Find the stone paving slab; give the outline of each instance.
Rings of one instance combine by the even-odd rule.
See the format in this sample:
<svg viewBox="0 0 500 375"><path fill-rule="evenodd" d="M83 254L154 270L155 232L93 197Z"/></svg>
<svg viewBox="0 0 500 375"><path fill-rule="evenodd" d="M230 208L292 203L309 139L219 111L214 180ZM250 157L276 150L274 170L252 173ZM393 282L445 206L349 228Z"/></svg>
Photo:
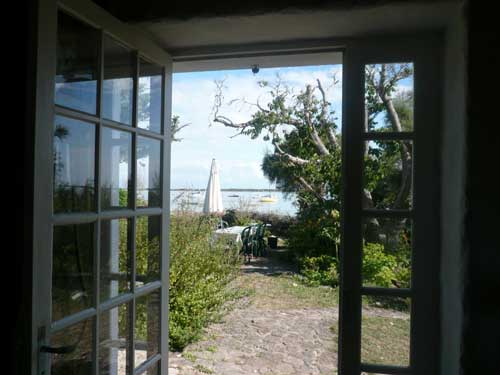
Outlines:
<svg viewBox="0 0 500 375"><path fill-rule="evenodd" d="M224 375L235 374L273 374L277 375L302 374L333 374L336 366L336 336L328 328L337 322L338 309L304 309L279 311L248 308L238 308L229 313L222 322L212 325L206 333L210 339L188 346L185 351L196 357L195 363L175 354L171 356L170 365L179 375L208 373Z"/></svg>

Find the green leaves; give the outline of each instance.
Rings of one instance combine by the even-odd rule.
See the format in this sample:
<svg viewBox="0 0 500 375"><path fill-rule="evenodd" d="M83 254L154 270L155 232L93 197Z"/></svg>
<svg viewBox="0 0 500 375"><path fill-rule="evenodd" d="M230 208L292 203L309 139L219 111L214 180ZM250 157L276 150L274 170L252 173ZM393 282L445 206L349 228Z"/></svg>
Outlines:
<svg viewBox="0 0 500 375"><path fill-rule="evenodd" d="M226 287L236 274L239 266L239 261L235 252L227 251L216 244L211 244L212 232L217 220L216 218L206 218L185 213L172 216L171 220L170 247L170 286L169 337L171 347L175 350L180 350L188 344L199 338L204 327L216 317L221 307L231 296Z"/></svg>

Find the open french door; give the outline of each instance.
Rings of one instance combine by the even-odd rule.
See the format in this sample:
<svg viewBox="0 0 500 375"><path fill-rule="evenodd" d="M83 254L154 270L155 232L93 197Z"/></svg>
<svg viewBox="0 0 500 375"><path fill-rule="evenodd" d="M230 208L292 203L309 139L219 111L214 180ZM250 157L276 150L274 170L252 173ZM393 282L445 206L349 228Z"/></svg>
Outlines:
<svg viewBox="0 0 500 375"><path fill-rule="evenodd" d="M439 369L438 357L439 347L439 195L440 93L440 40L436 35L418 35L407 37L380 37L348 43L344 54L343 136L343 198L340 303L339 373L343 375L357 375L366 373L387 374L437 374ZM370 241L370 229L375 226L385 242L386 252L391 244L398 246L403 237L407 245L406 255L411 266L411 275L407 287L390 287L367 283L363 270L363 253ZM384 316L366 306L367 298L376 298L392 306L402 304L408 307L410 322L402 336L407 338L405 358L391 358L388 347L378 358L367 358L365 346L370 344L365 335L369 319L377 318L379 334L384 336ZM391 151L399 159L400 175L386 186L396 186L393 191L372 191L365 178L368 173L376 174L378 179L386 178L376 155ZM391 114L383 100L384 94L392 99L400 95L410 95L411 108L405 121L391 121ZM390 86L393 77L399 78L400 92ZM384 122L392 124L389 130L379 126ZM372 197L377 194L379 199L375 205ZM402 339L394 336L395 341Z"/></svg>
<svg viewBox="0 0 500 375"><path fill-rule="evenodd" d="M37 116L35 162L34 275L32 374L168 374L168 309L170 134L172 65L170 56L137 30L120 22L89 1L69 1L40 0L38 10L39 30L37 64Z"/></svg>

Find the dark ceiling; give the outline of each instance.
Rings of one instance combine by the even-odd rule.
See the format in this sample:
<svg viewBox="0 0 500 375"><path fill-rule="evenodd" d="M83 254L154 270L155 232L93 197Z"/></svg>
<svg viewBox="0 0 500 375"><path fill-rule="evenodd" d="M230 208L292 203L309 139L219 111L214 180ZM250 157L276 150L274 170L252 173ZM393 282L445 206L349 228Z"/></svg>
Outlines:
<svg viewBox="0 0 500 375"><path fill-rule="evenodd" d="M92 0L97 4L121 20L127 22L140 22L170 19L184 20L196 17L206 17L240 15L254 15L287 10L306 10L355 8L381 5L389 3L431 3L436 1L430 0L312 0L231 0L214 1L172 0L143 0L139 1L121 0Z"/></svg>

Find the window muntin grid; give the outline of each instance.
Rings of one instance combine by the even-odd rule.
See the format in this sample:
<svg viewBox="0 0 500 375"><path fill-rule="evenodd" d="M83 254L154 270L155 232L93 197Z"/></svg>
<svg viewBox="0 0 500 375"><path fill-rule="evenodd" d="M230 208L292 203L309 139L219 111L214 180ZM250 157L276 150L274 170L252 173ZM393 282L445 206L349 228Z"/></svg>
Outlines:
<svg viewBox="0 0 500 375"><path fill-rule="evenodd" d="M414 157L413 153L416 127L414 120L414 107L413 94L414 80L414 62L365 64L364 76L365 98L364 129L362 136L363 141L362 184L362 205L361 216L364 224L380 221L399 224L410 222L414 223L413 209L414 205L413 187L414 171L413 165ZM363 344L366 344L366 337L361 336L361 369L367 369L387 366L400 369L402 373L408 373L411 363L411 342L410 338L412 318L411 308L413 291L410 284L400 288L396 287L373 285L364 285L365 276L362 270L362 277L361 297L375 299L404 301L409 310L409 323L398 322L405 326L401 328L407 338L407 358L401 363L395 363L379 358L375 361L363 356ZM403 72L408 77L403 79L411 93L405 91L400 95L411 95L409 109L405 121L398 127L391 123L390 114L386 109L381 110L375 106L385 104L382 100L376 101L373 96L384 94L368 90L367 80L374 80L376 85L380 83L380 74L386 74L390 71L395 75L409 67L411 71ZM399 202L396 192L390 197L389 178L380 173L382 167L376 163L380 160L380 154L388 151L400 156L401 162L395 167L400 169L399 173L395 173L398 181L392 181L393 185L392 190L402 190L407 184L408 198L406 202ZM385 194L389 195L378 204L368 204L366 197L368 193L370 197L373 192L367 184L367 176L370 172L375 173L385 184ZM410 274L414 249L413 242L404 244L410 253L407 257L410 265ZM361 322L361 332L366 332L369 324L365 316ZM395 86L386 90L389 97L398 88ZM368 233L363 233L362 246L366 246L365 240ZM379 112L378 116L370 116L370 111ZM373 171L367 170L374 165L378 167ZM398 236L404 232L399 226ZM364 232L370 226L363 225ZM398 246L401 245L401 239L397 239ZM379 82L373 75L379 75ZM364 265L364 259L362 259L362 269ZM370 107L370 102L375 108ZM388 243L384 247L385 252ZM382 322L389 324L393 322ZM382 87L377 88L383 91Z"/></svg>
<svg viewBox="0 0 500 375"><path fill-rule="evenodd" d="M95 29L74 18L74 22L83 24L97 34L99 57L97 74L95 99L86 97L85 106L94 108L90 101L95 100L95 110L83 111L79 106L62 105L56 94L55 113L59 118L65 117L70 121L91 123L95 131L94 158L94 193L90 201L90 207L83 212L68 210L54 210L53 221L54 228L78 225L87 225L93 228L92 270L90 275L92 290L88 298L89 304L63 316L57 316L50 327L50 336L57 337L63 334L68 327L77 325L84 320L94 321L92 354L95 362L99 356L99 337L100 321L103 314L126 304L130 306L128 314L131 335L128 349L133 353L135 344L134 329L136 302L138 298L147 299L149 295L157 296L156 301L161 307L161 262L158 262L158 270L155 274L155 280L140 287L134 286L137 273L135 269L136 263L135 257L136 247L134 239L136 232L137 218L147 215L161 224L164 220L161 199L157 200L155 207L138 208L135 201L137 181L137 138L158 144L161 151L166 137L163 132L164 113L165 68L151 62L137 51L131 51L133 70L132 78L133 84L132 127L128 122L128 116L124 115L109 119L105 109L104 86L104 41L111 42L110 37L102 30ZM103 222L124 220L128 221L131 244L127 245L130 259L131 272L130 290L103 300L100 293L101 242L102 238ZM131 139L130 158L130 177L132 183L128 184L130 191L128 205L108 207L103 203L101 194L94 194L101 191L104 171L102 161L106 154L102 152L102 138L108 130L121 133L126 138ZM137 103L138 97L138 71L139 59L149 64L155 73L155 89L154 126L149 129L141 129L138 125ZM155 161L159 172L156 176L160 195L162 191L163 151L160 152ZM160 357L157 353L135 370L139 371L159 363ZM161 334L159 312L156 316L155 328L159 339ZM134 362L134 355L128 355L127 365L131 368L138 367ZM59 17L64 19L72 17L59 10ZM157 250L159 259L163 250L159 241ZM56 77L56 86L59 84ZM130 82L125 86L130 87ZM157 352L160 347L158 342Z"/></svg>

